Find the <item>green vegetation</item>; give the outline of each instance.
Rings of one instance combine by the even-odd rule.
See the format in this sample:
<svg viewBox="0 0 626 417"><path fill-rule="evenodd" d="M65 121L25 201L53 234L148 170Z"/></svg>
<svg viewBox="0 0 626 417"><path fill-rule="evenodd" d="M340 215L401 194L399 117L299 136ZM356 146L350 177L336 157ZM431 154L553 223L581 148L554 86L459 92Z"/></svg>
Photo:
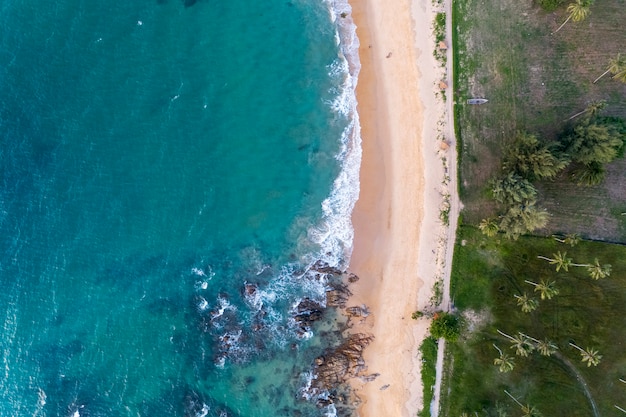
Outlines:
<svg viewBox="0 0 626 417"><path fill-rule="evenodd" d="M446 34L446 13L442 12L438 12L436 16L434 21L433 32L435 40L435 48L433 54L437 61L443 66L445 66L447 57L446 52L439 47L439 43L445 40ZM446 91L442 90L443 99L445 102L445 92Z"/></svg>
<svg viewBox="0 0 626 417"><path fill-rule="evenodd" d="M461 333L461 322L458 316L454 314L445 312L439 312L434 315L430 328L430 333L432 337L437 339L442 338L449 342L455 342Z"/></svg>
<svg viewBox="0 0 626 417"><path fill-rule="evenodd" d="M464 206L453 263L451 297L467 328L447 350L440 416L508 416L524 415L609 416L626 407L626 382L626 361L621 340L626 340L626 328L619 323L626 312L626 246L584 239L626 243L626 161L623 157L626 139L626 61L623 57L626 33L623 28L624 0L607 0L594 4L589 0L536 0L532 3L507 0L457 0L452 3L455 130L458 146L460 196ZM487 105L468 105L467 98L488 98ZM528 234L539 233L546 237L533 237Z"/></svg>
<svg viewBox="0 0 626 417"><path fill-rule="evenodd" d="M437 43L445 39L446 17L446 13L442 12L437 12L434 23L434 30L435 40Z"/></svg>
<svg viewBox="0 0 626 417"><path fill-rule="evenodd" d="M528 406L540 411L542 415L593 416L595 406L599 415L615 415L615 405L626 405L626 387L620 380L626 377L626 359L621 341L626 340L626 327L620 324L626 313L626 246L581 240L571 236L566 244L565 238L520 237L517 241L487 237L474 227L462 226L459 230L454 260L451 287L451 297L460 313L468 317L470 332L465 332L456 343L451 343L446 361L450 365L442 392L451 391L443 400L441 415L458 416L465 412L469 415L490 416L506 410L510 416L520 415L520 406ZM613 265L605 279L590 279L590 267L596 265ZM534 285L543 282L546 287L558 288L558 293L541 299L540 291L534 292ZM524 313L520 308L520 298L535 299L536 307ZM587 384L585 389L577 376ZM576 246L569 246L576 239Z"/></svg>
<svg viewBox="0 0 626 417"><path fill-rule="evenodd" d="M537 4L543 9L546 11L553 11L563 4L564 4L564 0L536 0Z"/></svg>
<svg viewBox="0 0 626 417"><path fill-rule="evenodd" d="M538 164L529 166L526 173L516 172L531 183L537 190L536 202L528 217L533 220L544 211L550 214L546 225L531 232L545 235L575 233L587 238L626 242L626 201L626 195L618 184L626 184L626 159L619 156L607 163L573 161L560 170L562 164L573 159L566 152L567 140L574 137L574 129L583 124L587 118L597 125L602 117L620 120L626 119L626 84L612 78L615 74L611 71L594 83L610 65L623 61L626 33L623 29L624 0L605 0L590 7L591 12L584 21L568 25L555 35L550 35L568 18L567 3L549 5L547 1L523 2L487 0L479 2L460 0L454 2L452 14L455 88L454 109L459 158L459 180L464 222L477 226L486 219L485 226L500 224L508 208L489 198L490 180L506 178L508 165L518 163L508 158L519 145L520 137L536 138L525 151L535 151ZM523 231L523 214L517 211L511 226ZM489 99L487 105L467 105L467 98L482 97ZM544 178L534 172L538 166L550 171ZM545 13L540 7L556 7L554 13ZM606 134L593 126L590 133ZM597 115L601 109L604 116Z"/></svg>
<svg viewBox="0 0 626 417"><path fill-rule="evenodd" d="M557 33L559 31L563 28L565 24L571 20L574 22L579 22L585 19L590 13L593 2L592 0L575 0L567 6L567 11L569 14L567 18L559 28L553 33Z"/></svg>
<svg viewBox="0 0 626 417"><path fill-rule="evenodd" d="M421 374L423 390L423 400L424 408L418 414L419 417L430 417L430 405L432 401L434 393L434 388L436 377L437 340L432 337L427 337L422 343L419 349L421 354L422 364Z"/></svg>

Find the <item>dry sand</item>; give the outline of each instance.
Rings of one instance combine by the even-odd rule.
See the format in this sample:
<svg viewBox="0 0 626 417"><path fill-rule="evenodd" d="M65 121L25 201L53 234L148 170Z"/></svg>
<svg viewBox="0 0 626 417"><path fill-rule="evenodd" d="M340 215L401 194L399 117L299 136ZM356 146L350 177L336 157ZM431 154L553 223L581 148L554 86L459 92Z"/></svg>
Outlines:
<svg viewBox="0 0 626 417"><path fill-rule="evenodd" d="M435 47L431 27L436 11L430 0L350 0L361 46L359 51L362 66L357 87L358 110L362 127L363 155L360 176L361 192L353 214L355 237L350 270L361 278L352 288L354 295L350 301L351 305L367 304L372 314L354 327L354 331L374 334L375 340L365 350L366 374L381 374L373 381L368 383L356 378L350 384L362 402L358 409L360 417L413 416L423 406L418 347L427 333L428 323L427 319L411 320L411 314L428 306L434 283L441 275L445 260L447 228L439 221L439 213L444 201L444 165L441 147L446 122L444 102L436 97L437 88L446 71L436 63L432 53Z"/></svg>

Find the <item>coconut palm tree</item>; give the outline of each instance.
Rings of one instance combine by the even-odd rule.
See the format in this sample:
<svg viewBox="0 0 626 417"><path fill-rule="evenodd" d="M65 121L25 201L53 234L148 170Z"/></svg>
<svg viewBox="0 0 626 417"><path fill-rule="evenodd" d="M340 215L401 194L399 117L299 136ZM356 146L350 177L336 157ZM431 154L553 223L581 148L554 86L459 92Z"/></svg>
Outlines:
<svg viewBox="0 0 626 417"><path fill-rule="evenodd" d="M584 364L586 362L588 367L592 366L597 366L599 363L602 357L596 349L591 348L583 349L575 344L570 342L569 345L575 348L580 352L581 356L581 360Z"/></svg>
<svg viewBox="0 0 626 417"><path fill-rule="evenodd" d="M525 291L522 296L515 294L514 296L517 300L517 305L521 307L522 312L527 313L531 312L537 308L539 304L538 300L535 298L529 297Z"/></svg>
<svg viewBox="0 0 626 417"><path fill-rule="evenodd" d="M556 272L560 271L561 268L567 271L572 264L572 259L566 257L567 251L562 253L559 251L555 254L553 254L554 258L550 258L543 256L536 256L540 259L546 260L552 265L556 265Z"/></svg>
<svg viewBox="0 0 626 417"><path fill-rule="evenodd" d="M548 179L553 178L566 167L569 162L566 158L555 153L535 135L524 132L518 132L515 137L512 143L506 147L503 157L503 171L515 173L521 177L531 181L535 179Z"/></svg>
<svg viewBox="0 0 626 417"><path fill-rule="evenodd" d="M493 345L499 353L499 357L495 358L493 362L495 366L498 366L498 368L501 373L505 373L513 370L515 365L514 358L502 352L500 348L494 344Z"/></svg>
<svg viewBox="0 0 626 417"><path fill-rule="evenodd" d="M534 343L534 347L541 355L545 356L549 356L556 352L558 348L555 343L551 341L546 339L542 340L537 339L520 332L520 336L521 335L533 341Z"/></svg>
<svg viewBox="0 0 626 417"><path fill-rule="evenodd" d="M590 12L590 7L593 1L587 0L576 0L569 4L567 8L569 15L567 18L556 31L551 34L555 34L570 20L577 22L584 20L588 16Z"/></svg>
<svg viewBox="0 0 626 417"><path fill-rule="evenodd" d="M489 237L493 237L498 233L499 229L498 222L497 224L497 219L496 219L492 217L491 218L487 218L482 220L479 225L479 228L483 234Z"/></svg>
<svg viewBox="0 0 626 417"><path fill-rule="evenodd" d="M549 218L549 214L544 210L536 206L536 201L527 201L527 202L510 206L506 212L500 216L500 221L499 226L500 230L504 232L505 237L515 240L521 235L545 227Z"/></svg>
<svg viewBox="0 0 626 417"><path fill-rule="evenodd" d="M521 403L511 394L506 390L503 391L521 408L521 409L523 413L522 417L541 417L541 414L535 407L528 404L525 405Z"/></svg>
<svg viewBox="0 0 626 417"><path fill-rule="evenodd" d="M541 355L546 356L550 356L558 350L558 347L551 341L547 339L543 339L545 340L540 340L536 342L536 349Z"/></svg>
<svg viewBox="0 0 626 417"><path fill-rule="evenodd" d="M509 339L512 343L511 348L516 350L516 355L526 357L534 350L534 346L529 337L521 333L516 336L510 336L499 330L497 330L499 334Z"/></svg>
<svg viewBox="0 0 626 417"><path fill-rule="evenodd" d="M566 120L565 121L571 120L583 114L587 113L587 117L591 118L597 115L605 108L607 104L605 100L597 100L589 103L585 109L575 114Z"/></svg>
<svg viewBox="0 0 626 417"><path fill-rule="evenodd" d="M609 63L606 71L595 80L593 82L594 84L598 81L604 76L610 72L613 74L613 78L626 83L626 56L622 56L619 52L616 57L609 60Z"/></svg>
<svg viewBox="0 0 626 417"><path fill-rule="evenodd" d="M522 417L541 417L541 413L533 406L527 404L521 407L522 413Z"/></svg>
<svg viewBox="0 0 626 417"><path fill-rule="evenodd" d="M575 168L571 175L572 179L580 186L592 186L597 185L603 182L605 178L606 171L602 163L596 162L589 162L591 163L582 164Z"/></svg>
<svg viewBox="0 0 626 417"><path fill-rule="evenodd" d="M559 291L555 286L555 281L549 281L551 280L546 281L542 279L539 284L525 279L525 282L535 287L535 291L540 292L540 296L542 300L546 299L550 300L553 296L558 295Z"/></svg>
<svg viewBox="0 0 626 417"><path fill-rule="evenodd" d="M562 238L556 235L553 235L554 240L571 246L572 247L576 246L580 241L581 239L580 235L576 233L569 233L571 234L567 234Z"/></svg>
<svg viewBox="0 0 626 417"><path fill-rule="evenodd" d="M587 264L587 269L592 279L596 280L610 276L611 270L611 264L600 265L599 260L595 257L594 264Z"/></svg>

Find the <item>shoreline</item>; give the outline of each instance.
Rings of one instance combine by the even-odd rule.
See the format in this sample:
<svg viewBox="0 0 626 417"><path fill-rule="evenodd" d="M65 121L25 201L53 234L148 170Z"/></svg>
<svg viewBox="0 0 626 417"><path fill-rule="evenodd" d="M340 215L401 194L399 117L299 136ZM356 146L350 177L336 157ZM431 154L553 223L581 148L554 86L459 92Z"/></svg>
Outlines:
<svg viewBox="0 0 626 417"><path fill-rule="evenodd" d="M444 274L448 229L438 218L447 190L441 184L446 175L441 141L444 137L440 127L446 123L444 103L436 95L436 84L442 79L444 70L431 55L435 47L432 24L436 12L430 2L414 0L401 0L392 3L381 0L349 0L360 46L359 51L361 66L356 92L358 112L361 126L362 158L360 173L360 196L353 211L354 243L349 270L361 279L351 286L350 305L366 305L372 314L354 325L352 331L372 334L375 338L363 354L367 369L363 374L380 374L375 380L368 383L356 377L349 381L353 391L359 400L358 415L364 417L386 415L413 416L422 406L421 360L418 349L428 332L429 321L425 319L411 320L411 313L429 307L433 286Z"/></svg>

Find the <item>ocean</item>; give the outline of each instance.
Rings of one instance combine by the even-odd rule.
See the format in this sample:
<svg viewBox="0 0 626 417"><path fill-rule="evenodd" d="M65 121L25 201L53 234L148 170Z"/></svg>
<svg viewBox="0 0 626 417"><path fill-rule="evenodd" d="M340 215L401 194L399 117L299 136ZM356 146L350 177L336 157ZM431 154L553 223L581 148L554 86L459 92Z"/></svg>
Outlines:
<svg viewBox="0 0 626 417"><path fill-rule="evenodd" d="M351 413L327 402L321 405L315 399L329 394L310 390L314 359L340 341L341 315L325 308L330 276L315 271L317 264L345 270L353 247L350 214L358 195L360 140L354 92L359 67L354 29L345 0L220 1L216 0L68 0L42 1L4 0L0 6L0 312L4 323L0 331L0 416L138 417L332 416ZM311 323L296 319L303 300L320 306L321 318Z"/></svg>

